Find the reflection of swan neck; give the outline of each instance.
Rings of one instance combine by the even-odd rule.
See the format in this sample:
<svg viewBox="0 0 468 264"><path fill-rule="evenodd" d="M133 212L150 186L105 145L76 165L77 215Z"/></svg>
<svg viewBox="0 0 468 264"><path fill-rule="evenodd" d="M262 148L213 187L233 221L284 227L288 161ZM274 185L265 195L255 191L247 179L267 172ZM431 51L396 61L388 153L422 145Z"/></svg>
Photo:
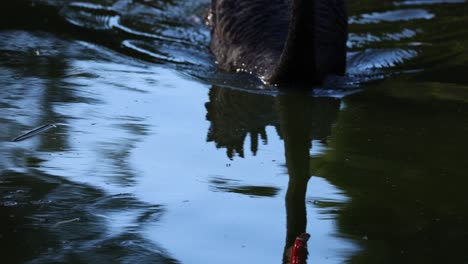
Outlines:
<svg viewBox="0 0 468 264"><path fill-rule="evenodd" d="M280 126L285 148L286 164L288 169L289 179L285 201L286 205L287 229L285 250L283 257L283 262L288 263L291 249L297 236L305 232L307 223L306 210L306 194L307 186L310 176L310 164L309 151L311 146L310 139L311 128L310 124L311 110L309 100L299 96L280 96L276 100Z"/></svg>

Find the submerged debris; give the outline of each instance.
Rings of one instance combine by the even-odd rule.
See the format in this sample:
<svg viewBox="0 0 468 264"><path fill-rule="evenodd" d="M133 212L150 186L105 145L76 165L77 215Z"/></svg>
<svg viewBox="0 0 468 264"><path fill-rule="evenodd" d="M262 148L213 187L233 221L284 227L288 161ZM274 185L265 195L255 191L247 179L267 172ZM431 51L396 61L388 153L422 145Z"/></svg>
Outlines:
<svg viewBox="0 0 468 264"><path fill-rule="evenodd" d="M15 142L21 141L29 138L44 132L57 127L55 124L48 124L36 128L21 135L13 139L12 141Z"/></svg>
<svg viewBox="0 0 468 264"><path fill-rule="evenodd" d="M70 223L78 221L80 221L80 218L75 218L68 220L60 221L54 224L53 228L54 226L54 228L57 227L62 224Z"/></svg>

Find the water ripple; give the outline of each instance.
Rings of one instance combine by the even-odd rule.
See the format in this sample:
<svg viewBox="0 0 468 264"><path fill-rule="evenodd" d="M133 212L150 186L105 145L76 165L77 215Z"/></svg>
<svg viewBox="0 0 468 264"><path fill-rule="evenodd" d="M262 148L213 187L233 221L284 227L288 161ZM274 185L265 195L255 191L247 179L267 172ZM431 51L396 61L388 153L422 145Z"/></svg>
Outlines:
<svg viewBox="0 0 468 264"><path fill-rule="evenodd" d="M371 73L372 70L383 69L397 66L408 60L417 56L418 54L415 50L405 49L368 49L363 51L350 54L348 62L348 74L358 74Z"/></svg>
<svg viewBox="0 0 468 264"><path fill-rule="evenodd" d="M358 16L354 16L349 18L349 24L375 24L385 22L391 22L406 21L420 19L424 19L428 20L434 18L435 15L423 9L403 9L401 10L397 10L382 12L375 12L368 14L363 14Z"/></svg>
<svg viewBox="0 0 468 264"><path fill-rule="evenodd" d="M400 31L401 32L387 33L380 35L369 33L350 33L348 37L349 38L348 43L348 48L358 48L362 47L367 44L374 43L379 43L385 41L400 41L404 39L408 39L416 36L417 32L413 30L405 28Z"/></svg>
<svg viewBox="0 0 468 264"><path fill-rule="evenodd" d="M112 28L113 21L118 20L121 15L110 7L95 4L80 2L72 2L62 11L65 15L65 19L70 23L76 26L81 27L90 28L96 30L107 30Z"/></svg>
<svg viewBox="0 0 468 264"><path fill-rule="evenodd" d="M396 2L393 4L397 6L406 5L424 5L443 4L455 4L464 3L467 1L465 0L407 0L409 1Z"/></svg>

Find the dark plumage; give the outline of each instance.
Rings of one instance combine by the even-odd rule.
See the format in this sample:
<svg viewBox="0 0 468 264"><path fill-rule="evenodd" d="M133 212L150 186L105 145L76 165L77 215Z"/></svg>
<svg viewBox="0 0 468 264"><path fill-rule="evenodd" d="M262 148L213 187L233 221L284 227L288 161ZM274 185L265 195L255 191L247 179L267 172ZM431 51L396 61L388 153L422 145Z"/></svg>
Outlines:
<svg viewBox="0 0 468 264"><path fill-rule="evenodd" d="M281 84L290 83L320 83L327 74L343 75L345 71L346 57L347 23L344 0L212 0L211 15L210 21L212 29L211 49L220 68L229 71L244 71L256 75L269 83Z"/></svg>

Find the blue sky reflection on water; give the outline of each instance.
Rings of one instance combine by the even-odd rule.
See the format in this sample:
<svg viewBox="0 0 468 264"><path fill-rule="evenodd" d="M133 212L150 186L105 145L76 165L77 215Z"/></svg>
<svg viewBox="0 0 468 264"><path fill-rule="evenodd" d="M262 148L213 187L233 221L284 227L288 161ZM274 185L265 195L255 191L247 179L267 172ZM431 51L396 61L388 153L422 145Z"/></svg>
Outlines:
<svg viewBox="0 0 468 264"><path fill-rule="evenodd" d="M65 171L70 180L95 186L111 194L130 193L145 203L164 205L164 213L160 220L145 227L142 231L152 241L160 245L184 263L221 260L225 263L235 263L247 259L263 262L277 262L283 254L285 231L284 198L287 179L282 142L273 128L267 128L268 144L261 144L255 157L247 150L244 158L229 159L224 148L216 149L215 143L205 141L210 122L205 120L208 86L192 81L173 71L159 68L122 67L112 63L93 63L79 62L74 65L74 71L86 70L98 75L94 79L73 78L85 97L87 93L97 102L90 104L57 104L54 108L68 119L65 125L70 135L68 150L56 154L42 165L47 173L60 175ZM353 248L350 243L331 235L336 232L332 219L320 219L319 211L308 205L310 219L307 230L312 234L311 245L317 245L312 258L334 260L330 253L334 248L349 250ZM213 177L221 177L252 185L273 186L282 190L274 197L253 197L237 194L211 191L209 179ZM124 229L135 223L131 215L123 212L106 216L110 230ZM316 194L317 185L327 189L334 189L326 181L317 179L309 184L308 193ZM120 154L125 158L116 160Z"/></svg>
<svg viewBox="0 0 468 264"><path fill-rule="evenodd" d="M255 156L247 148L253 143L248 138L244 143L246 150L243 158L236 156L229 158L225 148L217 148L215 142L207 142L207 133L211 123L206 119L209 85L201 83L173 70L129 60L110 50L77 40L72 44L56 44L64 47L69 46L83 54L95 54L99 59L88 60L77 57L68 57L63 79L53 81L78 99L72 102L56 100L50 103L50 110L60 117L58 135L53 131L17 144L7 143L11 147L29 149L38 144L46 137L65 137L64 148L35 152L42 161L39 170L46 174L59 176L73 182L91 186L105 192L107 196L130 195L143 203L159 205L163 208L162 217L141 227L136 224L138 215L135 211L95 211L93 215L106 223L107 237L116 237L133 229L160 246L183 263L218 261L225 263L236 263L247 260L263 262L279 262L283 253L286 224L284 204L285 190L288 180L284 157L284 144L272 126L266 128L267 144L261 142ZM314 251L310 258L335 263L342 258L330 253L336 250L349 251L356 248L352 243L334 236L337 231L333 219L321 217L320 211L310 202L307 206L309 213L308 230L312 235L310 243ZM42 114L40 99L47 94L48 80L40 78L30 78L33 95L22 92L26 102L11 101L18 108L6 108L13 116L26 127L40 121ZM225 179L229 188L238 185L263 186L279 190L272 197L247 195L229 192L217 191L211 180L219 178ZM324 190L335 190L325 179L317 178L310 181L308 192L322 199L334 199L344 202L344 197L329 195ZM310 154L321 155L323 147L317 141ZM3 165L21 172L20 166L10 165L2 158ZM53 52L44 47L40 50L45 54ZM31 107L41 111L23 111Z"/></svg>

